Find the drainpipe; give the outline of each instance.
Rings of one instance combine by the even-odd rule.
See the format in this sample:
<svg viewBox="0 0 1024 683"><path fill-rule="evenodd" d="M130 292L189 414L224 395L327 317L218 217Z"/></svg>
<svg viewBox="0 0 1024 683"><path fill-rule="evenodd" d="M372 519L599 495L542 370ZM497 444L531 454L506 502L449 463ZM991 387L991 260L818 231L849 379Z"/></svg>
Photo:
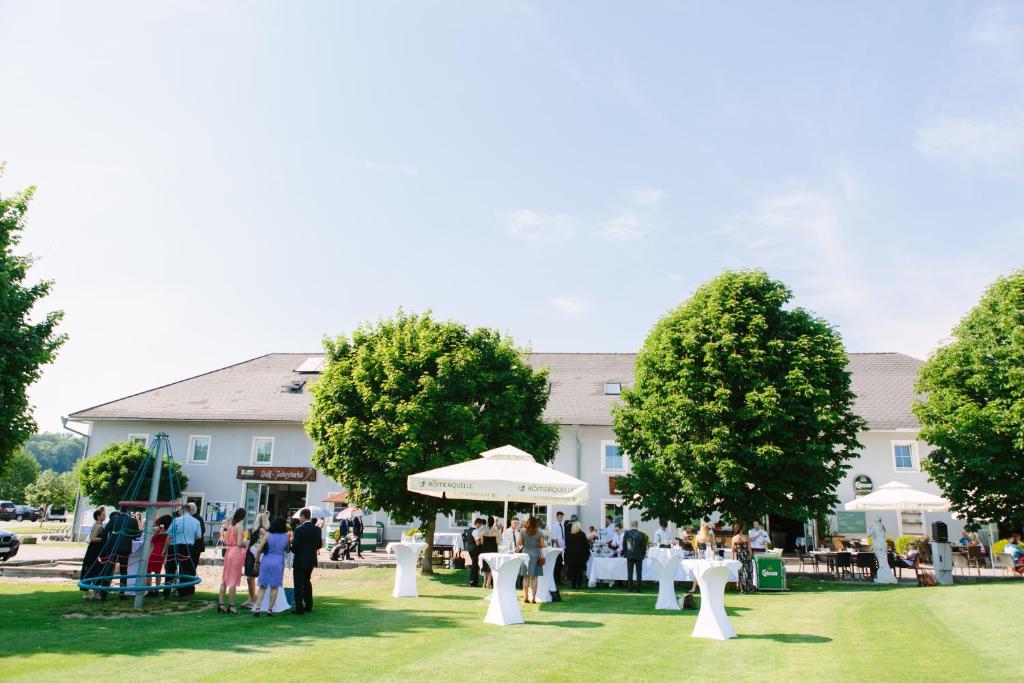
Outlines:
<svg viewBox="0 0 1024 683"><path fill-rule="evenodd" d="M80 528L81 499L82 499L80 486L76 481L76 495L71 534L71 540L76 542ZM89 445L90 434L81 432L67 426L69 419L65 416L61 416L62 428L66 431L82 436L86 439L82 455L79 462L87 457Z"/></svg>
<svg viewBox="0 0 1024 683"><path fill-rule="evenodd" d="M582 447L580 433L580 424L574 424L573 426L576 450L576 477L581 478ZM577 519L582 521L583 519L582 506L577 504Z"/></svg>

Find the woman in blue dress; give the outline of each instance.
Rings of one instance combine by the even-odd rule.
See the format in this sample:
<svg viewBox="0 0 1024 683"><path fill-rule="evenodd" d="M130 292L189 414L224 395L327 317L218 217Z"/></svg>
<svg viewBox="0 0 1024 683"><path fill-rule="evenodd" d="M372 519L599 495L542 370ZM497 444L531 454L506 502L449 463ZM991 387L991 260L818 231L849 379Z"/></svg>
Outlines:
<svg viewBox="0 0 1024 683"><path fill-rule="evenodd" d="M285 553L288 547L289 541L285 520L281 517L276 517L271 521L268 532L260 542L256 552L257 561L254 568L258 571L258 591L254 607L254 616L259 616L266 589L270 589L269 603L270 607L266 612L267 616L272 616L277 601L278 591L282 588L285 563Z"/></svg>

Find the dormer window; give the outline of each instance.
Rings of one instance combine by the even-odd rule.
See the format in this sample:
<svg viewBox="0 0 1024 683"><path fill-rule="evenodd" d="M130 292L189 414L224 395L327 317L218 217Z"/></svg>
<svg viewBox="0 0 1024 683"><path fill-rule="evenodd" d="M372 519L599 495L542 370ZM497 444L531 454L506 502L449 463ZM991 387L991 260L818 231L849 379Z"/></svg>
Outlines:
<svg viewBox="0 0 1024 683"><path fill-rule="evenodd" d="M604 395L620 395L622 386L620 382L606 382L604 385Z"/></svg>

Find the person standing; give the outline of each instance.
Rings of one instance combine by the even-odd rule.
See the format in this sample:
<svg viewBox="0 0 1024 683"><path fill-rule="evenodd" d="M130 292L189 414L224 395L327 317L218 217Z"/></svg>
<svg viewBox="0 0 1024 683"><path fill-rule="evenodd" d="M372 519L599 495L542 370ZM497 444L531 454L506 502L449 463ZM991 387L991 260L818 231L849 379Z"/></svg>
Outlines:
<svg viewBox="0 0 1024 683"><path fill-rule="evenodd" d="M218 613L238 614L235 607L237 587L241 581L247 552L244 543L244 528L243 524L247 514L245 508L237 508L232 517L230 524L224 533L225 552L223 562L222 578L219 595ZM229 593L230 602L225 609L225 592Z"/></svg>
<svg viewBox="0 0 1024 683"><path fill-rule="evenodd" d="M521 535L522 549L528 556L528 560L524 567L525 572L523 581L524 595L524 602L536 604L536 595L538 583L538 577L542 576L543 568L541 562L542 555L541 550L544 546L544 539L540 527L540 522L538 518L530 516Z"/></svg>
<svg viewBox="0 0 1024 683"><path fill-rule="evenodd" d="M256 555L257 559L256 566L258 573L258 583L259 587L253 609L254 616L258 617L261 611L264 596L268 588L270 589L267 616L272 616L276 605L279 591L282 587L285 561L285 553L288 547L289 541L286 523L283 517L275 517L270 523L268 534L258 543Z"/></svg>
<svg viewBox="0 0 1024 683"><path fill-rule="evenodd" d="M486 522L481 544L480 549L480 553L494 553L498 552L498 539L500 535L500 528L493 517L488 517ZM485 563L481 569L484 574L484 588L493 588L492 573L489 564Z"/></svg>
<svg viewBox="0 0 1024 683"><path fill-rule="evenodd" d="M256 548L268 532L269 522L269 513L264 511L257 516L254 527L249 534L248 545L244 565L244 574L246 578L248 593L248 600L241 607L251 608L255 602L257 588L256 584L258 576Z"/></svg>
<svg viewBox="0 0 1024 683"><path fill-rule="evenodd" d="M352 529L355 536L356 548L357 555L359 559L364 559L361 552L362 537L364 532L364 523L360 515L358 515L353 517L352 525Z"/></svg>
<svg viewBox="0 0 1024 683"><path fill-rule="evenodd" d="M606 542L611 543L615 540L616 532L616 526L611 516L605 516L605 526L603 530L603 534Z"/></svg>
<svg viewBox="0 0 1024 683"><path fill-rule="evenodd" d="M470 570L469 587L478 587L480 570L479 563L479 557L482 551L484 528L484 520L481 518L475 518L473 524L473 529L469 537L470 545L466 550L469 555L471 565Z"/></svg>
<svg viewBox="0 0 1024 683"><path fill-rule="evenodd" d="M742 533L742 524L736 523L733 526L733 534L731 545L734 559L740 562L740 568L738 572L738 585L743 594L754 592L752 555L749 548L750 540L749 536Z"/></svg>
<svg viewBox="0 0 1024 683"><path fill-rule="evenodd" d="M640 592L640 588L643 577L643 561L646 557L647 547L647 536L639 530L637 521L632 521L628 530L623 534L622 547L622 556L626 558L627 564L627 587L630 592ZM636 572L637 582L634 589L633 580L634 571Z"/></svg>
<svg viewBox="0 0 1024 683"><path fill-rule="evenodd" d="M168 573L176 574L185 580L196 576L196 566L193 561L193 548L196 542L201 536L201 525L190 513L190 507L186 506L179 517L173 520L168 533L173 555L169 554L167 565L169 569ZM178 588L178 594L181 598L195 594L195 585ZM170 591L165 588L164 597L169 597ZM169 570L173 564L173 571Z"/></svg>
<svg viewBox="0 0 1024 683"><path fill-rule="evenodd" d="M188 504L189 512L198 523L200 528L200 535L190 549L190 556L193 567L197 569L200 563L201 555L205 550L205 540L206 530L205 523L201 515L197 514L198 512L197 506L193 501Z"/></svg>
<svg viewBox="0 0 1024 683"><path fill-rule="evenodd" d="M93 579L103 575L105 571L105 564L101 556L107 536L104 526L106 515L104 508L100 507L93 511L93 524L90 531L88 544L81 568L80 579ZM100 598L105 592L97 590L91 592L87 589L83 589L83 599L88 600Z"/></svg>
<svg viewBox="0 0 1024 683"><path fill-rule="evenodd" d="M590 556L590 544L578 521L573 523L566 539L565 560L568 577L571 587L575 589L582 588L584 568Z"/></svg>
<svg viewBox="0 0 1024 683"><path fill-rule="evenodd" d="M754 553L765 553L769 540L768 533L763 529L758 521L754 521L752 526L747 535L749 542L750 550Z"/></svg>
<svg viewBox="0 0 1024 683"><path fill-rule="evenodd" d="M322 530L311 522L311 511L307 508L303 508L299 513L300 525L294 529L291 544L291 548L294 558L292 563L295 607L295 614L300 615L313 610L313 596L311 580L312 574L317 565L318 552L322 546Z"/></svg>
<svg viewBox="0 0 1024 683"><path fill-rule="evenodd" d="M147 574L159 574L165 565L168 535L167 530L173 518L169 515L163 515L155 521L153 531L150 554L147 560ZM147 586L154 584L159 587L161 578L156 576L156 581L152 582L148 576L146 582ZM147 596L155 597L158 591L154 590L147 592Z"/></svg>
<svg viewBox="0 0 1024 683"><path fill-rule="evenodd" d="M510 553L516 553L520 551L521 545L521 536L519 530L519 520L515 516L508 519L508 526L503 532L501 538L501 552Z"/></svg>
<svg viewBox="0 0 1024 683"><path fill-rule="evenodd" d="M667 525L669 524L664 520L659 520L659 529L655 531L654 542L657 547L662 548L670 548L673 541L673 536L668 530Z"/></svg>
<svg viewBox="0 0 1024 683"><path fill-rule="evenodd" d="M119 583L122 588L127 587L129 558L132 551L132 542L137 539L141 534L138 523L133 515L115 510L111 515L106 531L111 540L109 546L111 550L111 555L107 570L107 575L113 575L116 565L119 576ZM120 591L119 599L129 599L129 595L125 591ZM102 598L106 598L105 592Z"/></svg>
<svg viewBox="0 0 1024 683"><path fill-rule="evenodd" d="M566 539L564 516L562 511L556 512L556 522L552 525L551 534L551 542L553 547L563 548L563 552L556 557L555 564L553 571L556 586L562 583L563 558Z"/></svg>

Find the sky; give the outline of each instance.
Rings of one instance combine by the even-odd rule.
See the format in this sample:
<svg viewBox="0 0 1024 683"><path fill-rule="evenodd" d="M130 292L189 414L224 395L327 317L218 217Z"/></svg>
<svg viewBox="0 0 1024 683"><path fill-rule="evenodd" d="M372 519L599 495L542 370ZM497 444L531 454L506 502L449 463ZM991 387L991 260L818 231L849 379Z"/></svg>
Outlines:
<svg viewBox="0 0 1024 683"><path fill-rule="evenodd" d="M1024 4L974 2L763 3L677 2L264 2L62 3L0 0L0 159L7 162L0 195L38 185L20 250L38 258L31 274L57 282L37 312L63 309L69 341L30 392L40 429L58 430L61 415L270 352L318 352L324 339L404 309L503 330L534 351L636 351L657 319L725 268L761 267L794 290L794 302L835 324L850 351L897 351L926 359L997 277L1023 265L1024 236Z"/></svg>

